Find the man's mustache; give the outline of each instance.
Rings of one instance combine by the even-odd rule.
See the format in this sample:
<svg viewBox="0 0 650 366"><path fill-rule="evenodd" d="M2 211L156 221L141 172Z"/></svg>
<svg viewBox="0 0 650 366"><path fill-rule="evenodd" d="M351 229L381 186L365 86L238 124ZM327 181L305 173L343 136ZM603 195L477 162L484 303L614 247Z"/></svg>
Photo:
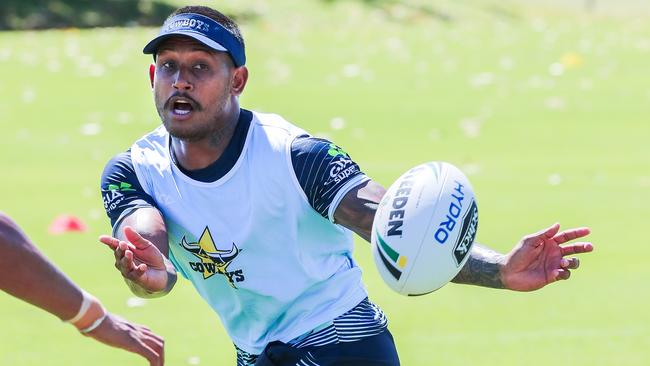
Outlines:
<svg viewBox="0 0 650 366"><path fill-rule="evenodd" d="M193 110L199 111L203 109L202 108L201 105L188 95L185 93L184 93L179 92L175 93L165 102L164 107L166 109L171 109L172 105L177 99L182 98L188 101L190 104Z"/></svg>

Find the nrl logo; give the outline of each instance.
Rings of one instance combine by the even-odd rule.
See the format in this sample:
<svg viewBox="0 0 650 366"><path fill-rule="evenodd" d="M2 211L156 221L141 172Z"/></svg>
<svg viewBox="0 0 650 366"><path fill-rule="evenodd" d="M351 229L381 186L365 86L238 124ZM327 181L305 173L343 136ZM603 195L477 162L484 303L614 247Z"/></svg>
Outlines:
<svg viewBox="0 0 650 366"><path fill-rule="evenodd" d="M216 274L220 274L225 276L232 287L236 289L235 282L240 282L244 280L243 271L240 269L232 272L228 271L228 267L235 258L241 251L233 241L232 247L226 250L217 248L208 227L206 227L197 242L188 243L184 235L180 244L182 248L188 251L201 260L201 262L191 262L189 263L192 270L202 273L205 280Z"/></svg>

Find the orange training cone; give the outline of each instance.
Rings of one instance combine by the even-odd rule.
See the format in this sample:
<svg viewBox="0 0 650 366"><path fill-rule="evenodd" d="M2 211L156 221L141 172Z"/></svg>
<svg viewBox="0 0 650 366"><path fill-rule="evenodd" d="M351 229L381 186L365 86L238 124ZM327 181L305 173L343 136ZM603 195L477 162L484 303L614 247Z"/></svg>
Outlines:
<svg viewBox="0 0 650 366"><path fill-rule="evenodd" d="M80 218L73 215L59 215L53 220L48 229L49 234L62 234L68 232L84 232L88 229L86 225Z"/></svg>

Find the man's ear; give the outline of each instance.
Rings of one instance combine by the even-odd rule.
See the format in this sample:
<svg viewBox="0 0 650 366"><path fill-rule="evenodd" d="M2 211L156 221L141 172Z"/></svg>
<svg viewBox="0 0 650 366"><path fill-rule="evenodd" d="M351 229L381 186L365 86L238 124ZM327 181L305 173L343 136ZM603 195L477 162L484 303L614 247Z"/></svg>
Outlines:
<svg viewBox="0 0 650 366"><path fill-rule="evenodd" d="M149 74L151 86L153 88L154 83L155 69L155 64L152 63L149 68Z"/></svg>
<svg viewBox="0 0 650 366"><path fill-rule="evenodd" d="M248 76L248 70L244 65L235 69L233 76L232 83L232 94L239 96L243 92L247 82Z"/></svg>

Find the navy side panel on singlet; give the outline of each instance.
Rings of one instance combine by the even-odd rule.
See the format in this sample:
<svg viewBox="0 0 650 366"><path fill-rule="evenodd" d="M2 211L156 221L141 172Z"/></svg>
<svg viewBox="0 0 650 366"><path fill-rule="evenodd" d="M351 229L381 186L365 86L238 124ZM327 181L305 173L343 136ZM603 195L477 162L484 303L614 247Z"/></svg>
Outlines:
<svg viewBox="0 0 650 366"><path fill-rule="evenodd" d="M138 180L132 163L130 149L128 151L117 155L107 163L101 177L101 191L105 209L107 214L111 221L111 225L115 226L116 223L124 213L140 207L156 207L154 199L144 191Z"/></svg>
<svg viewBox="0 0 650 366"><path fill-rule="evenodd" d="M339 147L325 139L306 136L300 136L293 141L291 149L293 167L297 178L312 207L324 217L328 218L328 210L339 190L352 180L363 174L358 165Z"/></svg>

